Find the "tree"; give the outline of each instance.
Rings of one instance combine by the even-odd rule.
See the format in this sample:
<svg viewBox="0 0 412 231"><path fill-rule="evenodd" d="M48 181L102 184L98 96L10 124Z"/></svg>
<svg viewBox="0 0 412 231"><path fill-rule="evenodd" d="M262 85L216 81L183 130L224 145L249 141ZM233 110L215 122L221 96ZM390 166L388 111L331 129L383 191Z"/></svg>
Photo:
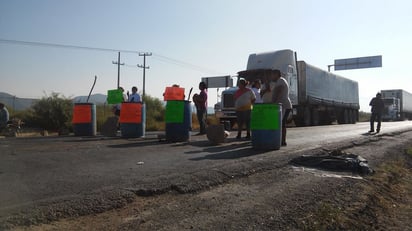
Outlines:
<svg viewBox="0 0 412 231"><path fill-rule="evenodd" d="M164 129L164 120L165 108L162 101L159 99L146 95L143 99L144 102L146 106L146 130L160 130Z"/></svg>
<svg viewBox="0 0 412 231"><path fill-rule="evenodd" d="M71 127L72 109L73 107L72 100L64 97L60 97L59 93L52 92L50 96L47 95L38 101L32 106L33 114L33 122L42 128L47 130L51 130L60 132L68 129Z"/></svg>

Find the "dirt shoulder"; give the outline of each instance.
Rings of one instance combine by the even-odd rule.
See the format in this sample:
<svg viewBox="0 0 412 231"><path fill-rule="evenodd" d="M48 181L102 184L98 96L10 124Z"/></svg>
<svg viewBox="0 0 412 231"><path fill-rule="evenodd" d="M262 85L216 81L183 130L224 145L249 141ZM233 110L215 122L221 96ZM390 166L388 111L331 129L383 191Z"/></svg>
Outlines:
<svg viewBox="0 0 412 231"><path fill-rule="evenodd" d="M193 184L201 184L197 191L171 190L162 194L145 197L135 196L131 202L120 208L101 213L64 219L46 224L27 227L14 227L13 230L377 230L410 230L410 218L412 214L412 155L405 151L412 147L412 132L374 136L366 142L353 142L323 147L329 150L344 147L344 151L360 155L368 160L370 165L376 171L373 175L362 177L355 175L318 171L286 165L262 168L257 171L245 170L248 174L239 175L216 186L211 186L206 182L193 182Z"/></svg>

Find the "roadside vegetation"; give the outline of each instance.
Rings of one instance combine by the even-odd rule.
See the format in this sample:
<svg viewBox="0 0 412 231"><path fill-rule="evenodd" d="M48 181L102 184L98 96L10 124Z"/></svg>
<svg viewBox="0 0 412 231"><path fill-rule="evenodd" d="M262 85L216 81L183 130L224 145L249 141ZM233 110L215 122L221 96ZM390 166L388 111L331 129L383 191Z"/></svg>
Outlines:
<svg viewBox="0 0 412 231"><path fill-rule="evenodd" d="M321 201L317 209L313 211L300 221L298 225L303 230L350 230L356 227L356 230L380 230L384 227L408 227L410 217L412 213L412 148L405 150L405 155L400 155L394 159L384 162L375 169L375 174L358 183L351 188L346 190L355 196L349 201L343 197L345 191L335 197L333 201ZM356 189L356 193L352 192Z"/></svg>
<svg viewBox="0 0 412 231"><path fill-rule="evenodd" d="M23 120L25 130L33 130L54 132L60 134L68 134L69 132L73 132L71 123L73 107L73 103L72 99L64 97L58 93L52 93L49 95L45 95L30 108L26 110L20 111L9 110L11 118ZM163 101L157 98L149 96L145 96L143 99L146 106L146 131L159 131L164 130L165 126L164 118L165 114L165 107ZM100 104L96 106L96 116L97 130L99 131L104 122L109 118L113 116L112 105ZM359 114L359 122L369 121L370 113L360 111ZM196 131L199 127L195 112L192 115L192 129ZM208 115L208 124L217 124L220 122L212 115Z"/></svg>
<svg viewBox="0 0 412 231"><path fill-rule="evenodd" d="M9 110L11 119L19 119L24 121L24 129L40 131L46 130L50 132L56 132L59 134L67 134L68 132L72 132L72 124L71 122L74 105L72 99L64 97L58 93L52 93L49 95L45 95L30 108L22 111L15 111L11 109ZM145 96L143 99L146 105L146 130L151 131L164 130L164 120L165 108L161 100L150 96ZM97 128L98 132L102 125L108 118L113 116L112 105L102 104L100 105L96 105L96 118Z"/></svg>

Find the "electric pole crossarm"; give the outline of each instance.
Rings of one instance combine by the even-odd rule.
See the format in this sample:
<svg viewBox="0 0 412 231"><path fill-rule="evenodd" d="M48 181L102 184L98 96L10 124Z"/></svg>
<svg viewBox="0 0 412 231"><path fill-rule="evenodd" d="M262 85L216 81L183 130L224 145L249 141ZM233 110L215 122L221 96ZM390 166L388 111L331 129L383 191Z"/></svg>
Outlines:
<svg viewBox="0 0 412 231"><path fill-rule="evenodd" d="M146 52L144 53L139 53L139 56L143 56L143 65L136 65L140 68L143 68L143 92L142 97L143 95L142 99L145 95L145 70L151 68L148 66L146 66L146 56L151 56L152 54L153 53Z"/></svg>
<svg viewBox="0 0 412 231"><path fill-rule="evenodd" d="M120 65L124 65L124 63L120 63L120 52L118 52L118 61L116 62L117 61L112 61L112 64L118 65L118 77L117 86L117 90L120 86Z"/></svg>

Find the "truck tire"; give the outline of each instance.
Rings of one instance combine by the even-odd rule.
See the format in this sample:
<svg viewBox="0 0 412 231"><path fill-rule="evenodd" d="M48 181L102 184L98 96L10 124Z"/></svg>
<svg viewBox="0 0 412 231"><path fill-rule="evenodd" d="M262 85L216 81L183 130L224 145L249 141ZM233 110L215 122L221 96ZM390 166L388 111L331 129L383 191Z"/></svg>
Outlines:
<svg viewBox="0 0 412 231"><path fill-rule="evenodd" d="M310 107L305 107L303 117L303 121L304 125L302 126L311 126L312 119L311 116L311 112Z"/></svg>
<svg viewBox="0 0 412 231"><path fill-rule="evenodd" d="M311 115L312 121L311 125L316 126L318 126L320 122L320 118L319 111L318 112L317 108L312 108L311 113L312 111Z"/></svg>
<svg viewBox="0 0 412 231"><path fill-rule="evenodd" d="M349 116L348 109L340 109L342 110L338 110L338 123L341 124L348 124L349 122Z"/></svg>
<svg viewBox="0 0 412 231"><path fill-rule="evenodd" d="M357 120L357 111L354 109L352 109L351 112L351 124L356 124Z"/></svg>
<svg viewBox="0 0 412 231"><path fill-rule="evenodd" d="M349 110L348 109L344 109L344 124L349 124L350 122L349 117L350 119Z"/></svg>
<svg viewBox="0 0 412 231"><path fill-rule="evenodd" d="M331 115L328 110L323 111L319 112L320 116L320 125L328 125L332 124L333 120Z"/></svg>

